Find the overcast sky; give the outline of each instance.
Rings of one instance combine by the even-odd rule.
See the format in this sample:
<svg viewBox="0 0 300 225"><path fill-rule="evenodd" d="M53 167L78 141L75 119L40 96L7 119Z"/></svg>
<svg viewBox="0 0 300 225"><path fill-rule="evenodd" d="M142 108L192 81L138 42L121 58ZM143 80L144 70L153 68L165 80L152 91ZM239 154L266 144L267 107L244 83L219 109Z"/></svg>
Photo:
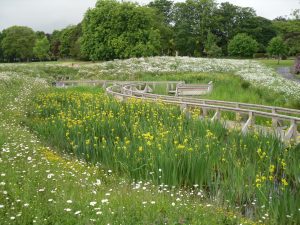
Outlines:
<svg viewBox="0 0 300 225"><path fill-rule="evenodd" d="M14 25L20 25L32 27L35 31L39 30L47 32L51 32L55 29L61 29L69 25L79 23L82 19L85 12L89 7L94 7L97 0L0 0L0 30L1 30ZM289 15L294 9L300 8L300 0L217 0L218 3L227 1L236 5L247 7L251 7L255 9L258 15L271 19L281 16ZM132 0L132 1L144 4L150 2L150 0ZM180 2L185 0L176 0Z"/></svg>

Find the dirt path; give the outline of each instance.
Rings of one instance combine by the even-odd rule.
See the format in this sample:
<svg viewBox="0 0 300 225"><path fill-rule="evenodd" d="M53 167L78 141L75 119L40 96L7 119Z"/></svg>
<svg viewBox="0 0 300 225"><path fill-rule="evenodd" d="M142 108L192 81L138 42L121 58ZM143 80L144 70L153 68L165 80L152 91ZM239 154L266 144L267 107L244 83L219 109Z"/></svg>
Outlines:
<svg viewBox="0 0 300 225"><path fill-rule="evenodd" d="M290 71L290 67L279 67L277 70L278 73L283 77L289 80L290 80L300 83L300 79L295 77L294 74L293 75Z"/></svg>

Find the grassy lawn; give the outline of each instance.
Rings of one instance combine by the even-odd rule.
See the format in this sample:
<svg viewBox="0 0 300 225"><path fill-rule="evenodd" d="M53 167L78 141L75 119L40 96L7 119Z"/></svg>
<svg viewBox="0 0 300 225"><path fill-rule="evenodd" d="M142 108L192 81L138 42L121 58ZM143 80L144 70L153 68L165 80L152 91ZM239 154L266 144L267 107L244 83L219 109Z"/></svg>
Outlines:
<svg viewBox="0 0 300 225"><path fill-rule="evenodd" d="M273 91L267 90L253 85L249 82L243 80L239 77L230 73L219 73L213 72L211 73L169 73L157 75L153 74L146 73L138 75L134 78L138 80L153 81L165 80L180 81L184 81L187 83L195 83L206 84L213 80L213 91L209 95L205 95L199 96L199 98L219 100L231 101L260 104L295 108L299 108L300 106L294 101L290 99L287 99L282 95ZM154 93L162 94L166 94L166 85L162 85L157 87L154 91Z"/></svg>
<svg viewBox="0 0 300 225"><path fill-rule="evenodd" d="M279 65L278 62L276 59L258 59L255 61L257 61L269 67L276 69L280 67L292 67L294 64L294 59L280 60Z"/></svg>

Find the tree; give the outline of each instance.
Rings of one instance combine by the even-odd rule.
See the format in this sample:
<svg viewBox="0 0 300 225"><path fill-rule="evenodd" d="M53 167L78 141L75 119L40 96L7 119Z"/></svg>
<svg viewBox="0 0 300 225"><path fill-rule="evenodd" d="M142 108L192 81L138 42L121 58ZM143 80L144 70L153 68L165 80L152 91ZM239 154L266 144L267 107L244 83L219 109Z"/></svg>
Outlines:
<svg viewBox="0 0 300 225"><path fill-rule="evenodd" d="M243 26L239 29L239 33L245 33L252 36L258 43L259 45L258 51L261 52L266 52L266 47L271 39L277 35L276 30L271 21L265 18L256 16L254 17L249 19L240 26Z"/></svg>
<svg viewBox="0 0 300 225"><path fill-rule="evenodd" d="M277 30L279 36L281 36L287 47L289 56L290 55L294 55L294 56L300 53L300 20L287 19L281 20L278 19L273 21L274 26Z"/></svg>
<svg viewBox="0 0 300 225"><path fill-rule="evenodd" d="M158 13L162 15L164 19L164 23L167 25L170 25L173 20L172 18L172 14L173 2L168 0L153 0L155 1L151 1L148 5L150 7L156 9Z"/></svg>
<svg viewBox="0 0 300 225"><path fill-rule="evenodd" d="M278 65L280 60L280 59L282 55L286 54L287 50L286 46L282 38L278 36L279 37L275 37L272 39L271 40L268 45L267 50L270 56L276 56L278 60Z"/></svg>
<svg viewBox="0 0 300 225"><path fill-rule="evenodd" d="M222 49L216 44L217 40L216 35L215 35L210 32L209 32L207 36L207 39L205 43L205 48L204 50L208 57L217 57L221 56L222 52Z"/></svg>
<svg viewBox="0 0 300 225"><path fill-rule="evenodd" d="M60 50L59 52L60 46L60 39L61 31L55 30L50 36L50 44L51 58L55 60L59 58L59 56Z"/></svg>
<svg viewBox="0 0 300 225"><path fill-rule="evenodd" d="M228 49L229 55L233 56L242 57L252 57L255 52L256 52L258 48L258 44L256 40L246 34L242 33L239 33L241 34L237 34L232 40L231 39L228 45Z"/></svg>
<svg viewBox="0 0 300 225"><path fill-rule="evenodd" d="M132 3L127 2L121 3L114 0L99 0L96 4L96 8L88 10L82 23L83 33L81 40L81 48L84 54L86 54L90 60L108 60L118 58L123 58L147 56L151 56L159 54L161 46L160 43L160 34L155 22L155 11L147 7L142 7Z"/></svg>
<svg viewBox="0 0 300 225"><path fill-rule="evenodd" d="M208 32L216 25L216 21L214 16L217 8L217 5L214 0L188 0L183 3L176 3L174 7L174 19L175 41L176 49L179 51L180 55L191 55L193 56L202 55L204 50L204 45Z"/></svg>
<svg viewBox="0 0 300 225"><path fill-rule="evenodd" d="M296 9L292 11L291 16L293 20L300 20L300 9Z"/></svg>
<svg viewBox="0 0 300 225"><path fill-rule="evenodd" d="M50 45L49 41L45 35L43 38L39 39L36 40L35 45L33 49L33 52L35 56L36 57L40 60L49 60L50 56L49 55L50 49Z"/></svg>
<svg viewBox="0 0 300 225"><path fill-rule="evenodd" d="M36 37L37 39L41 39L45 37L43 36L46 36L46 33L42 31L37 31L36 33Z"/></svg>
<svg viewBox="0 0 300 225"><path fill-rule="evenodd" d="M1 44L1 45L3 52L4 58L9 61L19 61L30 60L33 56L33 49L35 42L36 37L34 31L30 28L22 26L14 26L3 30L3 38Z"/></svg>
<svg viewBox="0 0 300 225"><path fill-rule="evenodd" d="M3 56L3 51L1 46L2 38L3 40L3 35L0 31L0 62L3 61L4 61Z"/></svg>
<svg viewBox="0 0 300 225"><path fill-rule="evenodd" d="M227 55L228 46L229 40L230 40L236 35L239 33L249 33L244 31L246 30L240 31L242 30L244 25L249 23L249 21L253 19L256 15L254 10L250 8L246 8L237 6L229 3L230 2L224 2L226 3L221 3L215 14L215 18L217 22L216 27L214 32L220 39L219 43L221 47L224 54Z"/></svg>
<svg viewBox="0 0 300 225"><path fill-rule="evenodd" d="M80 59L81 58L81 54L78 44L80 39L82 35L82 28L81 24L79 24L75 26L69 26L64 29L60 32L59 39L59 44L60 42L59 49L59 53L60 57L65 58L76 58Z"/></svg>
<svg viewBox="0 0 300 225"><path fill-rule="evenodd" d="M168 0L154 0L148 4L148 6L156 11L156 17L155 21L157 22L156 27L159 29L161 38L160 40L161 44L161 54L164 55L170 55L174 54L174 31L172 27L173 17L173 2Z"/></svg>

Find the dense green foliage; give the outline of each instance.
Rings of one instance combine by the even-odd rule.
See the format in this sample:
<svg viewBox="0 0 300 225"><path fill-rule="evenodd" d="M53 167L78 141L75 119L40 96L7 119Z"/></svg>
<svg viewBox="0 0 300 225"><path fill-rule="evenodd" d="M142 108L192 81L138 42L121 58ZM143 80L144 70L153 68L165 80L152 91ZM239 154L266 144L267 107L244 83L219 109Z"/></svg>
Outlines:
<svg viewBox="0 0 300 225"><path fill-rule="evenodd" d="M291 55L296 55L299 53L300 53L300 18L292 20L292 19L287 20L285 19L276 20L274 21L274 25L278 31L278 33L282 36L284 41L288 48L288 54Z"/></svg>
<svg viewBox="0 0 300 225"><path fill-rule="evenodd" d="M251 37L246 34L245 34L241 33L243 34L238 34L229 42L228 49L229 55L233 56L242 57L252 57L255 52L257 51L258 45L257 41L255 40Z"/></svg>
<svg viewBox="0 0 300 225"><path fill-rule="evenodd" d="M216 42L217 38L216 35L215 35L210 32L207 35L207 39L204 47L205 47L204 51L207 55L209 57L217 57L222 55L222 51L221 47L217 46Z"/></svg>
<svg viewBox="0 0 300 225"><path fill-rule="evenodd" d="M287 47L287 55L296 56L300 51L300 32L299 11L295 10L291 18L284 18L280 17L272 21L257 15L253 8L237 6L228 2L218 4L216 0L187 0L183 2L173 2L169 0L154 0L147 5L138 5L137 3L121 2L114 0L98 0L96 6L86 12L82 22L74 26L69 26L64 29L55 31L47 36L50 43L50 59L55 60L63 58L90 60L101 60L159 55L206 56L211 57L230 56L228 49L229 42L238 34L243 33L252 37L258 44L256 51L265 58L269 41L274 37L281 36ZM38 55L33 55L29 45L26 57L14 56L14 52L20 52L18 45L6 45L3 33L0 37L0 43L4 42L5 49L0 45L0 61L34 60L38 59ZM35 35L38 40L44 37L46 33L38 31Z"/></svg>
<svg viewBox="0 0 300 225"><path fill-rule="evenodd" d="M9 61L16 61L29 60L32 58L33 54L33 49L36 37L34 32L31 28L19 26L14 26L4 30L2 35L3 35L1 43L1 47L3 52L3 57Z"/></svg>
<svg viewBox="0 0 300 225"><path fill-rule="evenodd" d="M43 38L39 39L36 40L35 45L33 49L33 52L36 57L40 60L45 60L49 59L50 55L49 57L50 49L50 45L49 41L45 35Z"/></svg>
<svg viewBox="0 0 300 225"><path fill-rule="evenodd" d="M272 38L268 45L268 47L267 49L270 56L274 56L277 57L278 61L278 65L279 63L279 61L282 55L286 54L287 50L286 46L282 38L280 37L276 37Z"/></svg>
<svg viewBox="0 0 300 225"><path fill-rule="evenodd" d="M131 3L120 3L114 0L102 0L97 2L96 7L87 12L83 21L82 51L87 55L90 60L107 60L117 58L125 58L147 56L153 56L159 54L160 43L159 41L160 37L159 32L155 27L154 18L155 16L154 11L149 8L141 7Z"/></svg>
<svg viewBox="0 0 300 225"><path fill-rule="evenodd" d="M58 48L59 50L59 56L62 58L70 58L68 57L80 59L84 58L80 50L80 38L82 34L82 29L81 24L76 25L78 26L70 26L62 30L60 33L59 39L60 43Z"/></svg>

